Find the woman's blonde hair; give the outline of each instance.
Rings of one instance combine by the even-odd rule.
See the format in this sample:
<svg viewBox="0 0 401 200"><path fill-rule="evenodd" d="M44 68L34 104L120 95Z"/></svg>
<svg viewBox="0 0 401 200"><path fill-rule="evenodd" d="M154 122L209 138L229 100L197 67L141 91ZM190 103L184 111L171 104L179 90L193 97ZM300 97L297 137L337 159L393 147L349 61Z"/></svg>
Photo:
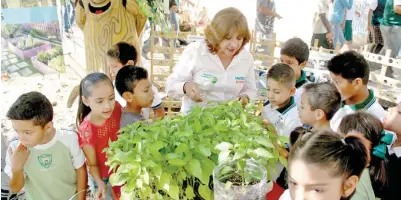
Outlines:
<svg viewBox="0 0 401 200"><path fill-rule="evenodd" d="M211 53L215 53L218 51L220 42L226 39L232 38L234 34L237 33L239 38L243 38L243 42L240 48L236 54L249 42L251 36L249 30L247 21L245 17L241 11L233 7L229 7L221 10L216 14L210 24L206 27L205 32L206 42Z"/></svg>

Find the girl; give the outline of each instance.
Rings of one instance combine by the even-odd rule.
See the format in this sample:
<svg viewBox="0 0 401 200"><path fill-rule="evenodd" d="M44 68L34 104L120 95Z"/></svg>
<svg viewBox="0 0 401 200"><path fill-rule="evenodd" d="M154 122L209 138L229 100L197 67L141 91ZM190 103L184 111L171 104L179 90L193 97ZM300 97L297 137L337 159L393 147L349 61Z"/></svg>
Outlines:
<svg viewBox="0 0 401 200"><path fill-rule="evenodd" d="M354 134L350 134L344 138L343 136L330 130L310 131L305 128L303 129L299 128L297 133L299 137L291 149L288 161L288 180L289 188L280 198L280 200L296 200L300 199L327 200L337 200L350 198L354 192L360 176L362 172L366 167L369 159L369 151L367 147L368 141L360 135Z"/></svg>
<svg viewBox="0 0 401 200"><path fill-rule="evenodd" d="M118 199L120 192L120 187L113 187L111 190L111 186L108 180L110 175L109 172L109 167L105 165L107 160L106 155L103 150L108 147L108 140L115 141L117 139L122 109L120 104L115 101L113 83L104 73L91 73L84 78L80 84L80 88L79 105L77 115L77 121L79 141L87 160L87 164L90 172L90 182L91 190L96 192L96 197L106 199Z"/></svg>
<svg viewBox="0 0 401 200"><path fill-rule="evenodd" d="M392 131L397 134L397 139L392 146L389 152L388 161L388 169L387 173L388 181L387 187L383 193L382 200L390 200L395 198L399 196L399 192L401 187L401 133L401 103L399 103L398 106L389 109L389 114L385 118L383 124L386 130Z"/></svg>
<svg viewBox="0 0 401 200"><path fill-rule="evenodd" d="M387 151L387 145L391 144L393 135L389 134L385 134L381 121L375 117L370 114L363 112L358 112L353 114L345 116L341 122L339 127L339 131L343 133L348 133L352 131L356 131L362 133L366 139L368 139L371 143L371 158L368 170L369 170L370 178L364 179L364 172L361 180L357 187L356 195L351 199L375 199L375 196L379 198L382 196L382 191L385 187L387 183L387 161L386 157ZM372 192L374 189L374 195ZM361 181L363 180L367 182Z"/></svg>

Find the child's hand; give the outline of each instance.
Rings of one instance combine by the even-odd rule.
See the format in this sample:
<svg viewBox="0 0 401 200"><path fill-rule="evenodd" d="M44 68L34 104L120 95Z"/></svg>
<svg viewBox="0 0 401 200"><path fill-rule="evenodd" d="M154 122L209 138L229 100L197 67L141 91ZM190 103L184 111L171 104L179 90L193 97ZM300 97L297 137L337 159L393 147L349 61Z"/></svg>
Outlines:
<svg viewBox="0 0 401 200"><path fill-rule="evenodd" d="M95 200L105 200L106 198L106 186L103 180L98 180L100 181L96 181L98 187L95 198L97 199Z"/></svg>
<svg viewBox="0 0 401 200"><path fill-rule="evenodd" d="M26 162L30 152L29 151L21 142L17 148L16 149L14 153L11 148L9 148L9 152L11 160L11 168L12 172L19 172L23 171L24 166Z"/></svg>

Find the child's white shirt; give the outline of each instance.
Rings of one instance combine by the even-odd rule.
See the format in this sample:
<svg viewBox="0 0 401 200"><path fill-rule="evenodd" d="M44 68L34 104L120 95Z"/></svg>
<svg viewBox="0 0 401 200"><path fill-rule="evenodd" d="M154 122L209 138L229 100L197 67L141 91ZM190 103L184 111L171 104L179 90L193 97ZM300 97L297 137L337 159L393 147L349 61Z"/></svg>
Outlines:
<svg viewBox="0 0 401 200"><path fill-rule="evenodd" d="M346 19L347 20L354 20L355 14L355 5L352 5L352 8L349 10L347 10Z"/></svg>
<svg viewBox="0 0 401 200"><path fill-rule="evenodd" d="M347 115L352 114L358 111L363 111L372 115L379 119L382 123L386 115L386 113L384 109L378 102L374 95L374 92L371 90L369 90L369 97L363 102L359 104L351 105L346 105L343 103L341 108L338 110L330 121L330 125L333 131L338 131L338 129L342 119ZM385 131L393 135L393 139L392 144L396 141L397 137L396 133L389 131ZM387 146L390 150L391 145Z"/></svg>
<svg viewBox="0 0 401 200"><path fill-rule="evenodd" d="M294 97L291 97L291 103L286 106L280 109L276 109L272 108L272 106L268 100L264 105L262 112L262 118L267 120L272 123L278 132L279 135L289 137L290 133L297 127L302 125L298 113L297 106L295 102ZM277 129L281 129L281 131L279 130Z"/></svg>
<svg viewBox="0 0 401 200"><path fill-rule="evenodd" d="M311 82L306 78L306 74L305 71L302 70L301 72L301 76L296 82L296 91L294 95L294 99L297 105L299 105L301 100L302 94L304 91L304 86L309 83Z"/></svg>
<svg viewBox="0 0 401 200"><path fill-rule="evenodd" d="M330 121L330 125L332 129L332 130L337 131L342 119L347 115L354 113L357 111L364 111L370 114L371 114L383 122L384 118L386 114L384 109L383 108L377 101L372 90L369 90L369 97L363 102L359 104L351 105L346 105L343 103L341 108L338 110Z"/></svg>
<svg viewBox="0 0 401 200"><path fill-rule="evenodd" d="M160 105L161 107L162 105L162 101L161 97L157 88L152 84L152 89L154 93L154 98L151 108L142 108L142 115L144 118L145 119L149 119L150 115L150 109L158 109ZM120 104L123 108L126 107L126 102L118 92L115 86L114 88L115 96L115 100L120 103ZM112 83L115 85L115 82Z"/></svg>

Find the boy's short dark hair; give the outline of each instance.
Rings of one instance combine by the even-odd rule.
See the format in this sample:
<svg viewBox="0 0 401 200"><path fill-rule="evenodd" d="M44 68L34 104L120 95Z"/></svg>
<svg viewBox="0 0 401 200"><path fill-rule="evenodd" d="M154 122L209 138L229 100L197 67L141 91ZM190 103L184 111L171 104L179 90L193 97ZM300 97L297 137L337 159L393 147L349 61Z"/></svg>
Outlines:
<svg viewBox="0 0 401 200"><path fill-rule="evenodd" d="M306 94L307 98L312 110L320 109L323 110L326 116L327 120L331 120L331 119L334 115L341 107L341 96L334 85L330 84L332 83L324 82L326 83L311 83L304 86L304 93Z"/></svg>
<svg viewBox="0 0 401 200"><path fill-rule="evenodd" d="M137 57L137 51L135 47L131 44L124 42L119 42L111 47L107 52L107 55L113 58L115 58L119 60L119 61L122 65L126 65L130 59L131 60L134 61L136 65Z"/></svg>
<svg viewBox="0 0 401 200"><path fill-rule="evenodd" d="M273 65L269 70L267 74L267 79L271 79L270 78L280 83L280 84L284 84L287 86L285 87L291 88L295 86L296 78L295 79L295 74L292 68L286 64L280 63Z"/></svg>
<svg viewBox="0 0 401 200"><path fill-rule="evenodd" d="M283 47L281 49L280 54L282 55L286 55L290 57L295 57L298 62L299 65L309 59L309 49L308 45L301 39L296 37L290 39L285 42Z"/></svg>
<svg viewBox="0 0 401 200"><path fill-rule="evenodd" d="M147 79L148 78L148 74L147 70L141 67L131 65L127 65L120 69L116 76L115 82L115 86L117 90L120 95L123 95L124 92L129 92L133 93L134 89L135 88L138 81L143 79Z"/></svg>
<svg viewBox="0 0 401 200"><path fill-rule="evenodd" d="M38 92L30 92L20 95L17 100L12 104L7 113L7 118L11 120L32 120L35 126L39 125L43 128L47 124L53 120L53 109L52 105L45 95Z"/></svg>
<svg viewBox="0 0 401 200"><path fill-rule="evenodd" d="M364 84L366 85L368 84L370 71L368 63L364 57L360 54L354 51L347 51L343 53L335 56L328 62L327 67L333 74L339 75L350 82L358 78L362 79Z"/></svg>

